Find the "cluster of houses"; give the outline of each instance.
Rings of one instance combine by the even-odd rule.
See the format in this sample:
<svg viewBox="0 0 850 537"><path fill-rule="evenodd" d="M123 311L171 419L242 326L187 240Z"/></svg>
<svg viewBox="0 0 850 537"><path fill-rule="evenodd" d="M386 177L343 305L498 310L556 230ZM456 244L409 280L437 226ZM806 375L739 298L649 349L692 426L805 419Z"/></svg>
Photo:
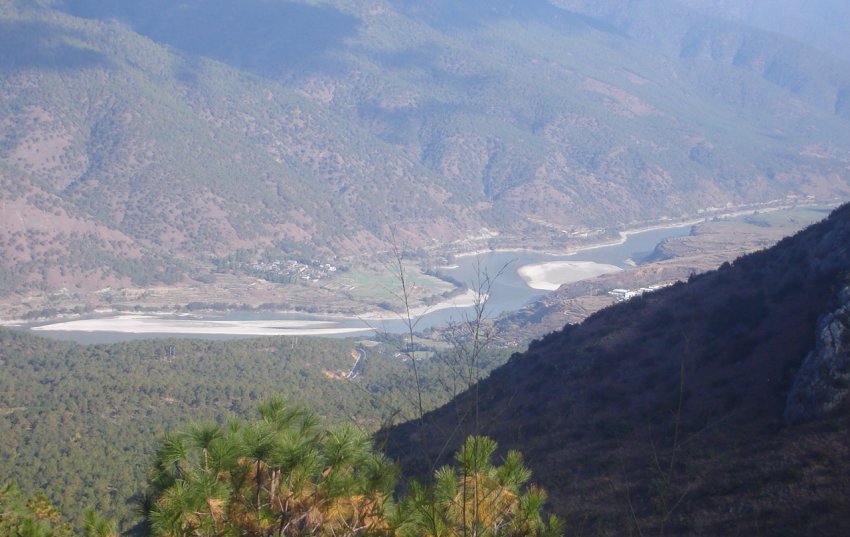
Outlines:
<svg viewBox="0 0 850 537"><path fill-rule="evenodd" d="M318 281L338 271L338 267L332 264L313 261L308 264L293 260L276 260L272 261L259 261L251 263L249 267L253 275L266 280L279 283L294 283L298 281Z"/></svg>

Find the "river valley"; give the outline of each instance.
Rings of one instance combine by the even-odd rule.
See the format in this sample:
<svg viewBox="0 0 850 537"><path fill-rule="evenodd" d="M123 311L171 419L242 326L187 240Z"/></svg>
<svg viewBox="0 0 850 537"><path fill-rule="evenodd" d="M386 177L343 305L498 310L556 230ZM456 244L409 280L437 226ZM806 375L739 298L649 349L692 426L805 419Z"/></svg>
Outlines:
<svg viewBox="0 0 850 537"><path fill-rule="evenodd" d="M365 312L361 317L341 317L288 313L250 312L235 311L218 315L212 314L108 314L88 316L76 319L30 324L29 328L47 336L84 343L103 343L155 337L199 337L215 339L274 335L353 336L367 336L376 332L397 333L406 331L406 322L398 315L388 311ZM626 234L616 243L591 247L574 252L552 253L525 251L494 251L458 256L454 266L439 269L438 273L475 290L485 277L490 279L485 316L491 318L504 312L521 308L559 285L628 267L651 252L663 239L690 234L691 224ZM420 331L441 324L461 320L472 311L472 292L414 313L415 330ZM526 281L520 273L537 273L538 283Z"/></svg>

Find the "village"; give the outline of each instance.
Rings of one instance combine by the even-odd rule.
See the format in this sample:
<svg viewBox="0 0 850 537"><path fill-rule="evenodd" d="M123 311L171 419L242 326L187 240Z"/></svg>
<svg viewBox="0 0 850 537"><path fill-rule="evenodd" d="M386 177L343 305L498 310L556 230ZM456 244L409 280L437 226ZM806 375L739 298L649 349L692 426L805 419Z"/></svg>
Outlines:
<svg viewBox="0 0 850 537"><path fill-rule="evenodd" d="M338 271L339 267L329 263L322 263L316 259L308 263L283 259L271 261L255 261L247 265L248 272L257 277L275 283L315 282L330 276Z"/></svg>

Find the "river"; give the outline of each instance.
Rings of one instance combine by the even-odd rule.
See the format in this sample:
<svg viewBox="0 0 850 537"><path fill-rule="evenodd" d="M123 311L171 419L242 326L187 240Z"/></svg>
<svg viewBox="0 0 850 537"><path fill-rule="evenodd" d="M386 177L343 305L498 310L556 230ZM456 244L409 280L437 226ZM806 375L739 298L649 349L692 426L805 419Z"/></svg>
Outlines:
<svg viewBox="0 0 850 537"><path fill-rule="evenodd" d="M313 335L335 337L368 336L376 331L398 333L407 330L402 320L372 320L296 314L279 314L263 312L231 312L223 315L114 315L32 325L31 329L55 338L83 343L104 343L146 338L185 337L216 339L270 335ZM527 251L497 251L457 257L456 266L439 269L443 274L474 288L479 277L489 277L491 281L486 308L486 316L491 318L505 311L517 310L548 292L530 287L517 271L520 267L560 261L581 262L592 268L597 264L624 269L629 267L631 259L639 259L651 252L660 241L670 237L688 235L692 226L685 226L657 229L627 235L621 243L594 247L569 254L551 254ZM472 313L471 307L448 307L427 313L416 318L416 330L423 330L432 326L460 320Z"/></svg>

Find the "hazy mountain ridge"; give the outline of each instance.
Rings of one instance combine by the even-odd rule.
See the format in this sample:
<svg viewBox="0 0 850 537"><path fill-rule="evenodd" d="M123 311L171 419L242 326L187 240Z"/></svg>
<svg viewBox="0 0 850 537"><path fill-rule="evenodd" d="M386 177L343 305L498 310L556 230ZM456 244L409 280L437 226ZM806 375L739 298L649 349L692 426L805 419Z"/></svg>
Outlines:
<svg viewBox="0 0 850 537"><path fill-rule="evenodd" d="M384 248L391 229L413 247L447 243L489 230L509 241L564 242L567 232L616 227L732 204L765 202L786 196L847 197L850 132L841 93L850 72L779 36L719 24L695 38L694 51L730 40L729 51L747 44L753 52L744 65L735 65L734 56L684 58L596 13L570 12L542 0L531 3L359 2L281 2L148 4L76 0L3 8L4 50L17 52L1 56L3 120L0 124L0 172L11 196L33 207L31 188L43 189L56 205L92 221L92 234L105 242L103 226L128 239L160 272L140 275L114 264L100 263L100 273L116 282L172 281L211 270L209 259L243 249L279 249L293 254L354 256L366 249ZM75 275L40 283L14 250L20 246L34 258L37 239L4 233L6 292L30 288L93 287L92 278ZM49 270L60 261L72 268L75 259L62 253L57 260L34 260L36 270ZM758 61L776 63L788 57L789 70L755 70ZM37 241L60 243L59 235L46 232Z"/></svg>
<svg viewBox="0 0 850 537"><path fill-rule="evenodd" d="M432 458L449 451L475 427L498 440L503 449L522 449L543 486L549 490L555 509L584 532L666 529L667 534L723 535L763 531L767 534L836 534L850 527L844 504L847 497L846 430L850 424L846 385L835 379L806 380L804 386L843 387L843 391L807 395L812 401L829 400L837 408L804 426L785 422L790 390L806 355L816 347L824 322L841 314L850 280L850 206L844 205L825 220L770 249L744 257L691 281L613 306L532 344L472 390L424 418L422 427L414 422L389 431L389 447L411 469L430 459L421 452L423 444Z"/></svg>
<svg viewBox="0 0 850 537"><path fill-rule="evenodd" d="M589 16L594 16L636 40L656 44L672 56L681 59L686 72L691 72L691 76L701 76L703 70L712 71L705 62L722 65L753 74L792 93L810 106L848 118L847 96L850 91L850 79L846 71L847 65L823 54L802 42L774 32L760 30L737 21L733 15L734 9L728 5L710 7L695 5L710 2L689 2L696 6L692 9L680 5L688 2L669 2L662 0L645 0L631 3L625 8L608 3L588 2L581 0L558 0L557 4L571 8ZM746 96L727 93L719 96L736 104L758 106L757 102L747 102ZM811 6L797 2L796 13L806 13ZM831 18L824 14L817 19L824 25L832 24ZM727 78L714 83L729 83Z"/></svg>
<svg viewBox="0 0 850 537"><path fill-rule="evenodd" d="M756 27L787 35L846 61L850 61L850 41L843 23L850 15L850 6L839 0L823 0L803 2L799 0L760 0L743 3L725 0L677 0L681 3L714 15L741 21Z"/></svg>

